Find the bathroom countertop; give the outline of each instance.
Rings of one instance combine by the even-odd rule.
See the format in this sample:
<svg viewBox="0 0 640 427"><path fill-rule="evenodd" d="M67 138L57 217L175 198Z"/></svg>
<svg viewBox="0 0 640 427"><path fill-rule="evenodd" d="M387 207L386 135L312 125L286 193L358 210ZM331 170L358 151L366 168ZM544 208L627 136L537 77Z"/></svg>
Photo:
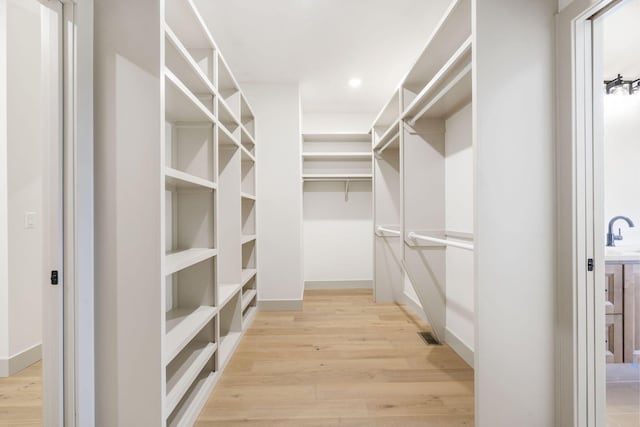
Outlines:
<svg viewBox="0 0 640 427"><path fill-rule="evenodd" d="M631 262L636 261L640 262L640 247L636 246L630 246L626 247L605 247L605 261L620 261Z"/></svg>

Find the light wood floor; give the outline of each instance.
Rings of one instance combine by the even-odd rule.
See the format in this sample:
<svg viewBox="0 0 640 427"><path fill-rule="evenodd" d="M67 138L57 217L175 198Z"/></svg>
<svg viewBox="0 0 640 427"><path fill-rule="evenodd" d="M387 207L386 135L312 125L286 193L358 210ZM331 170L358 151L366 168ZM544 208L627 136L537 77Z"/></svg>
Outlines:
<svg viewBox="0 0 640 427"><path fill-rule="evenodd" d="M8 378L0 378L0 426L18 426L22 427L31 426L42 426L42 372L41 361Z"/></svg>
<svg viewBox="0 0 640 427"><path fill-rule="evenodd" d="M473 426L473 370L447 346L426 346L416 333L425 326L395 304L373 305L371 291L306 291L304 301L304 312L259 312L200 416L197 426L266 426L281 427L338 426L397 427L428 426Z"/></svg>

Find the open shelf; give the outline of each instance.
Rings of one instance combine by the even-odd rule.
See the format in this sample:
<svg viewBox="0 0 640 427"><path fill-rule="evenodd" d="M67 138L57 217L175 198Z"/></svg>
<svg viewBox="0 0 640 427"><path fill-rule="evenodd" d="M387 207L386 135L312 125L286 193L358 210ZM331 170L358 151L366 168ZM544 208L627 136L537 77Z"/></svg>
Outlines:
<svg viewBox="0 0 640 427"><path fill-rule="evenodd" d="M238 128L239 128L240 124L234 113L232 111L227 103L221 98L218 101L218 119L221 124L228 130L230 134L234 134Z"/></svg>
<svg viewBox="0 0 640 427"><path fill-rule="evenodd" d="M332 160L369 160L373 157L371 153L363 152L303 152L301 156L305 159Z"/></svg>
<svg viewBox="0 0 640 427"><path fill-rule="evenodd" d="M361 142L370 143L370 137L368 133L354 132L314 132L312 133L303 133L303 138L304 142L322 142L320 143L329 142L336 142L340 143L353 142Z"/></svg>
<svg viewBox="0 0 640 427"><path fill-rule="evenodd" d="M246 268L242 270L242 273L241 286L243 286L256 275L257 271L256 269L252 268Z"/></svg>
<svg viewBox="0 0 640 427"><path fill-rule="evenodd" d="M169 417L167 421L167 426L172 427L192 426L196 422L197 418L208 399L218 378L219 373L203 371L198 376L196 380L189 389L185 396L174 411Z"/></svg>
<svg viewBox="0 0 640 427"><path fill-rule="evenodd" d="M249 153L255 157L255 140L253 136L248 132L246 128L242 127L241 130L241 145L246 148L246 149Z"/></svg>
<svg viewBox="0 0 640 427"><path fill-rule="evenodd" d="M167 378L166 393L166 413L170 414L175 408L187 392L200 373L211 360L217 348L217 344L210 342L190 342L184 349L167 367L166 378Z"/></svg>
<svg viewBox="0 0 640 427"><path fill-rule="evenodd" d="M171 26L177 36L187 48L194 49L202 49L217 50L215 43L204 21L195 7L191 0L166 0L165 5L165 19L167 24Z"/></svg>
<svg viewBox="0 0 640 427"><path fill-rule="evenodd" d="M245 193L241 193L241 198L249 200L256 201L256 196L249 194Z"/></svg>
<svg viewBox="0 0 640 427"><path fill-rule="evenodd" d="M256 240L257 236L255 234L253 235L245 235L241 236L241 244L244 245L248 243L252 242Z"/></svg>
<svg viewBox="0 0 640 427"><path fill-rule="evenodd" d="M231 356L234 352L239 343L242 336L242 331L230 331L225 335L220 337L219 355L222 368L223 369L229 361Z"/></svg>
<svg viewBox="0 0 640 427"><path fill-rule="evenodd" d="M165 181L167 186L173 188L180 190L204 190L208 191L216 189L217 187L215 183L189 174L166 166L165 171Z"/></svg>
<svg viewBox="0 0 640 427"><path fill-rule="evenodd" d="M175 123L186 122L206 122L215 123L216 120L211 111L185 86L171 70L165 67L165 117L167 121Z"/></svg>
<svg viewBox="0 0 640 427"><path fill-rule="evenodd" d="M424 49L402 84L403 94L403 111L415 101L414 100L434 78L443 66L470 37L472 32L471 18L472 12L471 0L455 0L451 5L429 39Z"/></svg>
<svg viewBox="0 0 640 427"><path fill-rule="evenodd" d="M241 117L242 127L247 130L251 137L255 137L255 116L252 111L249 105L244 96L241 96Z"/></svg>
<svg viewBox="0 0 640 427"><path fill-rule="evenodd" d="M244 311L247 307L257 295L257 291L253 289L252 289L245 292L243 292L242 299L242 310Z"/></svg>
<svg viewBox="0 0 640 427"><path fill-rule="evenodd" d="M220 284L218 287L218 307L224 307L229 301L232 298L241 290L241 286L237 284Z"/></svg>
<svg viewBox="0 0 640 427"><path fill-rule="evenodd" d="M356 180L368 180L372 179L372 174L303 174L303 180L308 181L335 180L333 181Z"/></svg>
<svg viewBox="0 0 640 427"><path fill-rule="evenodd" d="M182 250L168 253L165 257L165 275L170 275L201 262L213 257L217 255L218 251L216 249L200 248L189 248L191 249Z"/></svg>
<svg viewBox="0 0 640 427"><path fill-rule="evenodd" d="M212 82L194 59L192 55L184 45L168 24L165 24L165 62L168 68L192 91L197 94L204 94L215 95L215 90Z"/></svg>
<svg viewBox="0 0 640 427"><path fill-rule="evenodd" d="M400 118L400 94L399 90L396 90L389 101L387 102L374 121L372 128L374 139L374 143L378 144L384 134L388 133L390 129L397 125Z"/></svg>
<svg viewBox="0 0 640 427"><path fill-rule="evenodd" d="M206 306L201 306L193 309L181 308L171 310L166 313L166 332L165 347L164 351L165 355L165 364L171 362L178 354L213 318L217 311L216 307Z"/></svg>
<svg viewBox="0 0 640 427"><path fill-rule="evenodd" d="M220 147L227 148L238 148L240 144L238 142L234 136L230 132L230 131L223 126L218 126L218 143Z"/></svg>
<svg viewBox="0 0 640 427"><path fill-rule="evenodd" d="M240 121L236 119L241 116L241 95L240 88L228 65L222 55L218 54L218 83L217 87L219 94L226 104L234 117L235 122L240 123Z"/></svg>
<svg viewBox="0 0 640 427"><path fill-rule="evenodd" d="M242 152L242 156L241 160L244 162L254 162L254 164L256 160L255 158L247 149L244 145L241 145L240 147Z"/></svg>

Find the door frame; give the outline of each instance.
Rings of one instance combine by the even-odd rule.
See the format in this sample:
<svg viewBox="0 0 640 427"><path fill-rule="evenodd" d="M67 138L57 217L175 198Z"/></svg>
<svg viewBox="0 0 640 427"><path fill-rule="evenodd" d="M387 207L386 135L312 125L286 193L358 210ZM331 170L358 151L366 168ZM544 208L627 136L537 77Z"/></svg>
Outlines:
<svg viewBox="0 0 640 427"><path fill-rule="evenodd" d="M605 369L604 326L604 304L598 304L599 296L604 294L604 274L603 196L602 123L593 119L602 113L602 101L593 94L602 89L602 85L594 80L593 75L598 74L600 65L593 55L595 45L601 38L592 36L601 29L596 18L624 0L575 0L556 15L556 43L557 139L556 158L557 190L557 242L556 385L556 426L601 427L606 425ZM594 268L589 272L588 259L594 259Z"/></svg>

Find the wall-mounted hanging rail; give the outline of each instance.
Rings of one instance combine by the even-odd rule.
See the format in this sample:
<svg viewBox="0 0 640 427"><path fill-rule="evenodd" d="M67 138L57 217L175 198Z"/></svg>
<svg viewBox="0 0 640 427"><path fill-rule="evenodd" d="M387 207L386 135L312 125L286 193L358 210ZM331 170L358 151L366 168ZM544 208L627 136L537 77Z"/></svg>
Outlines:
<svg viewBox="0 0 640 427"><path fill-rule="evenodd" d="M412 240L420 240L440 244L447 246L457 247L458 248L473 251L474 249L474 245L465 243L457 242L445 239L441 239L433 237L418 234L414 232L409 232L407 237Z"/></svg>
<svg viewBox="0 0 640 427"><path fill-rule="evenodd" d="M401 236L401 232L399 230L395 230L387 228L380 226L378 226L376 230L376 234L381 237L397 236Z"/></svg>

